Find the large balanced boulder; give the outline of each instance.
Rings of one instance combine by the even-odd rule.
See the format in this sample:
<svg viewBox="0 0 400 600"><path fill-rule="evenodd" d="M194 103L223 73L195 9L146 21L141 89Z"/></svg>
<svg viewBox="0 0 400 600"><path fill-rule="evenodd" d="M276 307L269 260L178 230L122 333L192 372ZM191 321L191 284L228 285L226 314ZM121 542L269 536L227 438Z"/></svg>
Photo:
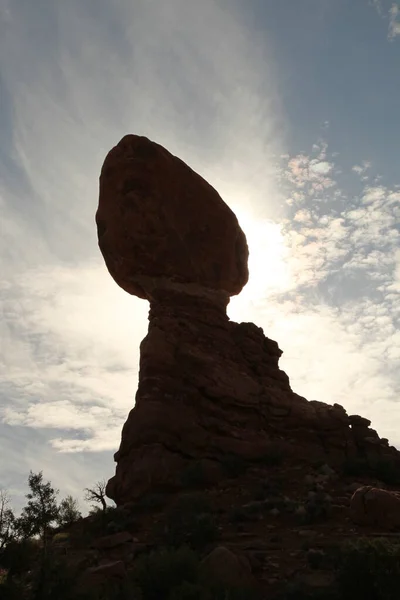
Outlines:
<svg viewBox="0 0 400 600"><path fill-rule="evenodd" d="M100 175L100 197L96 217L99 245L110 273L119 285L128 292L143 298L151 298L152 289L166 283L195 284L231 295L238 294L248 280L248 249L245 237L234 214L221 198L215 189L183 162L161 146L144 137L128 134L107 155Z"/></svg>

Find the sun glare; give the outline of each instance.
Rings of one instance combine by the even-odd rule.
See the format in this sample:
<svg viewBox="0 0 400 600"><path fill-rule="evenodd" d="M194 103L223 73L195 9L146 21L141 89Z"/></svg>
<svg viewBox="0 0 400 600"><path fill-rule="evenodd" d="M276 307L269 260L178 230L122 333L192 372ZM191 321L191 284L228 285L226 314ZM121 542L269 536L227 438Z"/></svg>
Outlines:
<svg viewBox="0 0 400 600"><path fill-rule="evenodd" d="M235 212L242 228L246 235L249 248L249 281L239 296L232 298L229 308L230 316L236 315L241 318L245 310L251 306L255 306L271 294L282 292L290 287L290 274L287 259L288 250L286 246L280 225L267 219L257 219L249 212L235 207Z"/></svg>

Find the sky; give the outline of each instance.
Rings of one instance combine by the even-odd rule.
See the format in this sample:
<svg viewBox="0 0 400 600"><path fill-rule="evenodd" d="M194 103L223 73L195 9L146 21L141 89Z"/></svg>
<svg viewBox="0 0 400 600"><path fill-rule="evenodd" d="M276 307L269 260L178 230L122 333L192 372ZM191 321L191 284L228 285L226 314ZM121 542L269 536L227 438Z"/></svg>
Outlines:
<svg viewBox="0 0 400 600"><path fill-rule="evenodd" d="M148 302L127 295L111 280L98 249L94 217L98 199L98 178L105 155L127 132L144 135L168 148L208 180L236 213L247 236L250 252L250 281L241 294L232 299L227 311L232 320L254 322L285 351L279 365L289 374L293 390L311 400L342 404L349 413L369 417L380 434L400 449L400 243L399 107L400 103L400 5L388 0L147 0L0 0L0 487L7 488L17 509L23 505L29 471L42 470L63 495L71 494L82 500L83 488L114 475L113 453L118 449L122 426L134 402L138 375L139 343L147 333Z"/></svg>

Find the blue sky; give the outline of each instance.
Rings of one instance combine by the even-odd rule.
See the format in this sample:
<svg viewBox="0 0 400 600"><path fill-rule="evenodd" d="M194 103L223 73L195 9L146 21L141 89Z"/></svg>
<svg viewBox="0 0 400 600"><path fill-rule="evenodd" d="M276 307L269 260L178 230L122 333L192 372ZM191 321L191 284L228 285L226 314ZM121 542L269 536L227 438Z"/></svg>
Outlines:
<svg viewBox="0 0 400 600"><path fill-rule="evenodd" d="M0 327L0 486L9 489L16 506L21 506L29 469L42 471L65 494L82 497L82 488L114 472L112 455L118 447L122 424L133 404L137 378L139 344L147 329L147 302L127 296L109 277L97 247L94 215L97 204L99 172L106 153L127 132L143 134L166 146L209 180L238 215L250 246L250 281L241 295L230 302L229 315L237 321L254 321L285 350L280 364L290 376L293 389L308 398L344 405L348 412L367 416L381 435L400 447L399 426L400 294L400 180L398 164L400 84L400 10L396 3L376 0L245 0L134 0L68 0L0 0L0 293L2 316Z"/></svg>

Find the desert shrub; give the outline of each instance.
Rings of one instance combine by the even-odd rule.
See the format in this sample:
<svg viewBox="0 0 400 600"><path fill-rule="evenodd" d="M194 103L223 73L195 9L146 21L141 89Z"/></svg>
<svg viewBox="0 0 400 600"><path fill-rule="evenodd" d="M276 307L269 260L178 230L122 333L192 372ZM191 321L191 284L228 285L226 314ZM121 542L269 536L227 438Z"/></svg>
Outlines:
<svg viewBox="0 0 400 600"><path fill-rule="evenodd" d="M361 539L343 545L336 558L337 581L342 600L398 600L400 587L400 544L390 542L384 539Z"/></svg>
<svg viewBox="0 0 400 600"><path fill-rule="evenodd" d="M15 582L3 581L5 582L0 583L0 596L1 600L22 600L24 592L22 585Z"/></svg>
<svg viewBox="0 0 400 600"><path fill-rule="evenodd" d="M77 577L75 571L67 567L65 563L57 559L52 554L48 553L43 556L40 564L35 574L32 591L32 600L81 600L77 592L76 587Z"/></svg>
<svg viewBox="0 0 400 600"><path fill-rule="evenodd" d="M326 563L326 555L322 550L318 549L310 548L307 552L307 562L311 569L315 570L323 568Z"/></svg>
<svg viewBox="0 0 400 600"><path fill-rule="evenodd" d="M54 535L52 539L52 542L55 543L65 542L69 540L70 536L71 535L67 532L59 532Z"/></svg>
<svg viewBox="0 0 400 600"><path fill-rule="evenodd" d="M256 484L252 486L252 495L254 499L259 501L267 498L274 497L280 497L282 490L282 482L276 479L267 478L265 479L259 480Z"/></svg>
<svg viewBox="0 0 400 600"><path fill-rule="evenodd" d="M224 455L221 461L221 465L224 472L228 477L232 478L236 478L244 474L247 470L248 466L245 460L241 457L232 453Z"/></svg>
<svg viewBox="0 0 400 600"><path fill-rule="evenodd" d="M219 533L214 514L212 512L212 508L206 497L202 494L190 495L181 497L167 512L163 524L163 535L165 543L169 546L176 547L187 545L196 550L201 550L208 544L214 541L218 538Z"/></svg>
<svg viewBox="0 0 400 600"><path fill-rule="evenodd" d="M181 481L183 486L191 488L199 486L204 485L205 480L203 468L200 462L196 461L184 469L181 475Z"/></svg>
<svg viewBox="0 0 400 600"><path fill-rule="evenodd" d="M113 517L108 521L106 526L107 532L111 533L115 533L127 530L131 532L136 531L138 526L136 518L133 513L129 510L122 507L116 507L108 514Z"/></svg>
<svg viewBox="0 0 400 600"><path fill-rule="evenodd" d="M173 590L180 587L185 583L192 584L196 584L198 579L198 567L199 563L198 558L194 551L188 547L182 547L178 549L163 549L151 552L150 554L141 556L135 561L133 573L133 581L140 589L143 600L157 600L168 599ZM175 592L175 600L179 598Z"/></svg>
<svg viewBox="0 0 400 600"><path fill-rule="evenodd" d="M341 598L335 586L330 589L323 588L317 589L319 588L310 589L310 587L300 583L294 582L289 582L285 587L285 588L278 596L275 600L341 600Z"/></svg>
<svg viewBox="0 0 400 600"><path fill-rule="evenodd" d="M187 581L174 588L169 595L168 600L210 600L210 596L209 591L202 586L197 583L187 582Z"/></svg>
<svg viewBox="0 0 400 600"><path fill-rule="evenodd" d="M135 562L133 573L133 581L140 591L140 600L258 600L258 595L255 591L248 588L238 589L224 587L203 578L199 575L199 559L196 553L186 545L178 549L169 549L165 548L140 557Z"/></svg>
<svg viewBox="0 0 400 600"><path fill-rule="evenodd" d="M136 526L136 521L131 512L123 508L107 506L106 510L98 509L92 511L82 526L84 533L88 536L94 536L105 535L122 531L126 529L133 530Z"/></svg>
<svg viewBox="0 0 400 600"><path fill-rule="evenodd" d="M12 579L19 576L28 570L38 556L39 551L37 546L32 540L27 539L20 541L14 540L5 547L2 550L0 554L0 566L8 572L8 580Z"/></svg>

